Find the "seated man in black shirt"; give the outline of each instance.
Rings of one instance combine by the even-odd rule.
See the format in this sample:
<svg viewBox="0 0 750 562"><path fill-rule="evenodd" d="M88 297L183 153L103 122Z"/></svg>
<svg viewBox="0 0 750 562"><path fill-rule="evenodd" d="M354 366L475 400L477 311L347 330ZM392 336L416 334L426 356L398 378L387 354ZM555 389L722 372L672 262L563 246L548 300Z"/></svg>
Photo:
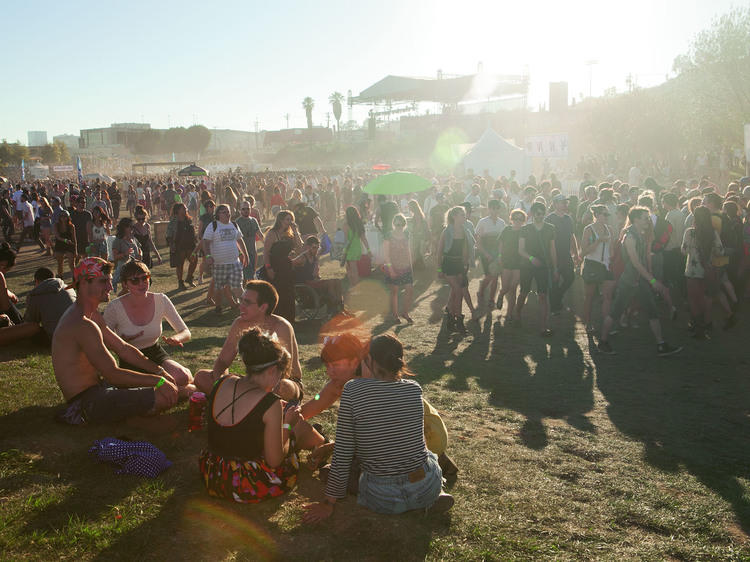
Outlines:
<svg viewBox="0 0 750 562"><path fill-rule="evenodd" d="M295 271L295 279L296 283L308 285L319 292L324 299L327 299L330 310L335 313L344 311L343 292L341 279L321 279L319 273L319 267L318 254L320 246L319 240L314 236L309 236L305 242L303 251L296 257L292 260Z"/></svg>

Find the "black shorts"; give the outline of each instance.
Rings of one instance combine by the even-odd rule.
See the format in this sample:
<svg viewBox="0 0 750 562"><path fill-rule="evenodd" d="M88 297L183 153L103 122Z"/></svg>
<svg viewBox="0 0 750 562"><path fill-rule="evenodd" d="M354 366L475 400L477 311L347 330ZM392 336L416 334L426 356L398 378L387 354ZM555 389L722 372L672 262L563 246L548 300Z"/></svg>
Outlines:
<svg viewBox="0 0 750 562"><path fill-rule="evenodd" d="M664 252L663 269L664 281L666 285L673 287L678 287L683 282L684 276L686 257L682 254L680 249L672 249Z"/></svg>
<svg viewBox="0 0 750 562"><path fill-rule="evenodd" d="M536 279L536 289L538 294L547 294L549 289L550 279L550 270L545 266L540 267L530 267L522 268L520 274L520 289L521 293L528 293L531 289L532 281Z"/></svg>
<svg viewBox="0 0 750 562"><path fill-rule="evenodd" d="M604 282L613 280L613 274L603 263L588 259L584 259L584 263L582 273L581 273L584 283L589 284L597 285Z"/></svg>
<svg viewBox="0 0 750 562"><path fill-rule="evenodd" d="M621 278L617 285L616 289L615 298L612 306L611 315L613 319L618 320L628 307L634 296L640 305L646 316L649 320L658 319L658 314L653 291L647 280L643 279L639 279L635 285L624 282Z"/></svg>
<svg viewBox="0 0 750 562"><path fill-rule="evenodd" d="M57 417L62 421L74 425L85 423L111 423L121 421L131 417L148 414L153 411L155 403L155 391L154 387L134 388L117 388L101 383L87 389L68 401L67 408Z"/></svg>
<svg viewBox="0 0 750 562"><path fill-rule="evenodd" d="M169 355L159 343L139 350L149 359L160 366L167 360L171 358ZM126 362L121 359L120 362L120 368L143 373L147 373L149 372Z"/></svg>

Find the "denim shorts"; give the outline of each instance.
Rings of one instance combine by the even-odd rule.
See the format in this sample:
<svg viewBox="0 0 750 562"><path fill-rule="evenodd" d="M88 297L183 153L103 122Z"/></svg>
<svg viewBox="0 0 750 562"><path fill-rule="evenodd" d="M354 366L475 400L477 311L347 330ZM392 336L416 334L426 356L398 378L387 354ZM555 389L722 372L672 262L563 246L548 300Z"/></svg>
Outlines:
<svg viewBox="0 0 750 562"><path fill-rule="evenodd" d="M370 474L363 470L359 478L358 504L378 513L389 514L396 514L411 510L423 509L432 505L442 491L442 473L435 454L427 450L427 457L421 468L411 473L412 477L408 474L393 476L378 476ZM421 471L425 471L423 477L417 481L413 481L415 472L419 477Z"/></svg>

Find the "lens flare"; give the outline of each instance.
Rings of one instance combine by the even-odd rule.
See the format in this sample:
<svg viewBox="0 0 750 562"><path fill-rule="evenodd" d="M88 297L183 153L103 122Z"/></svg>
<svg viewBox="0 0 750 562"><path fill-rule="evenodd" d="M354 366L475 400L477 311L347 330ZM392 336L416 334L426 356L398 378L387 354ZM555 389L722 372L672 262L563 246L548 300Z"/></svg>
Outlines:
<svg viewBox="0 0 750 562"><path fill-rule="evenodd" d="M461 129L455 128L450 128L441 133L437 140L434 148L430 157L430 165L432 169L439 173L451 173L458 163L465 149L464 145L468 144L468 137Z"/></svg>
<svg viewBox="0 0 750 562"><path fill-rule="evenodd" d="M241 545L252 550L254 559L261 560L272 560L278 557L277 548L272 537L258 525L228 506L221 505L221 501L208 498L201 498L188 501L185 508L185 517L202 528L210 530L212 540L222 544L228 547L233 544Z"/></svg>

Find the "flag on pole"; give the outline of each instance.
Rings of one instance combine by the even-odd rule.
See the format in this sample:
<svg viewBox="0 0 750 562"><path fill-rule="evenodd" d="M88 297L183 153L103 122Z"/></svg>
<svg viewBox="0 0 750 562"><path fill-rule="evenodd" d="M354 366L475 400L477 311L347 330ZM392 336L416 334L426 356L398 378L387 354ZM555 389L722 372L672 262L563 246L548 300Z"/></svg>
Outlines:
<svg viewBox="0 0 750 562"><path fill-rule="evenodd" d="M21 181L25 181L25 164L24 159L22 159L21 164Z"/></svg>
<svg viewBox="0 0 750 562"><path fill-rule="evenodd" d="M172 156L172 162L175 162L176 161L175 157L175 153L173 151Z"/></svg>
<svg viewBox="0 0 750 562"><path fill-rule="evenodd" d="M80 187L83 183L83 178L81 162L80 156L78 156L77 159L77 169L78 181Z"/></svg>

